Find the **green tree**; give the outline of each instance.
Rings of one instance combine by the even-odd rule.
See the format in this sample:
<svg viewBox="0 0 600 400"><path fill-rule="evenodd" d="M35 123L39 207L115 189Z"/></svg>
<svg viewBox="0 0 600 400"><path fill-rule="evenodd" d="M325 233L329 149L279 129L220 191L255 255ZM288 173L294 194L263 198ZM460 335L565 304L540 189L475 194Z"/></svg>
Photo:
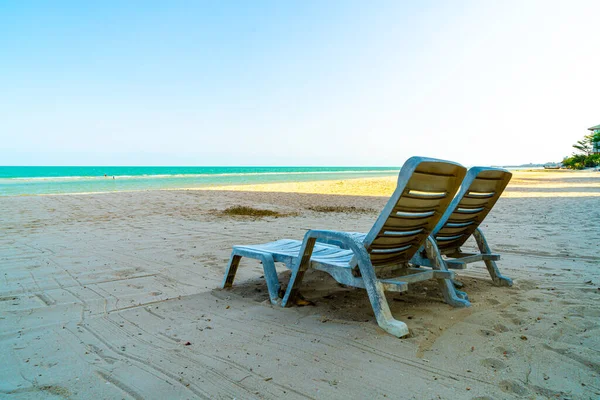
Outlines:
<svg viewBox="0 0 600 400"><path fill-rule="evenodd" d="M578 141L577 143L572 146L574 148L578 150L584 154L586 156L592 155L594 136L596 135L592 134L588 134L590 135L585 135L583 139Z"/></svg>
<svg viewBox="0 0 600 400"><path fill-rule="evenodd" d="M600 154L593 154L594 148L594 143L596 143L596 148L598 148L598 143L600 143L600 132L585 135L583 139L578 141L573 147L580 152L567 157L562 162L565 167L572 169L582 169L588 167L595 167L600 165Z"/></svg>

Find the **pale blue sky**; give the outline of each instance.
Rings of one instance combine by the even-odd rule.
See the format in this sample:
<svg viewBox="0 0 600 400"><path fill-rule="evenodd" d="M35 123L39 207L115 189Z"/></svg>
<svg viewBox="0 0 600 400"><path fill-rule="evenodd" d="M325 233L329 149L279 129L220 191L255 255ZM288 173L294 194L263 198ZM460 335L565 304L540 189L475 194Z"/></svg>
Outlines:
<svg viewBox="0 0 600 400"><path fill-rule="evenodd" d="M399 165L411 155L425 155L454 160L467 165L558 161L571 152L570 145L600 122L600 37L596 20L600 12L600 1L321 1L52 1L0 1L0 165Z"/></svg>

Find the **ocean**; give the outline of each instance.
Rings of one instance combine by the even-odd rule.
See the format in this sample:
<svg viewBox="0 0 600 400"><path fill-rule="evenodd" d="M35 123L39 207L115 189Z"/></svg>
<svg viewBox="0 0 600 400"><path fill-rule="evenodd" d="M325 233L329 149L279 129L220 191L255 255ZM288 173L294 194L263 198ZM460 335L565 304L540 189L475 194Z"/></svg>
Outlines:
<svg viewBox="0 0 600 400"><path fill-rule="evenodd" d="M14 196L113 192L146 190L198 188L212 186L328 180L387 176L396 175L400 168L386 167L174 167L163 166L159 167L87 166L49 166L45 167L33 166L0 166L0 196Z"/></svg>

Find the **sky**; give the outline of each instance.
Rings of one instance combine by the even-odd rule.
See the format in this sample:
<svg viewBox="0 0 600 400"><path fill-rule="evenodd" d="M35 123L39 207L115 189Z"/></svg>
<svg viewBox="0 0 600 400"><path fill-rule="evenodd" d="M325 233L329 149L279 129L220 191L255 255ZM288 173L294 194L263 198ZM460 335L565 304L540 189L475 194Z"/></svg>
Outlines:
<svg viewBox="0 0 600 400"><path fill-rule="evenodd" d="M0 165L299 165L400 166L409 156L418 155L452 160L467 165L509 165L558 161L573 152L571 145L588 133L587 128L600 124L600 32L597 27L600 1L473 0L431 1L276 0L236 1L55 1L1 0L0 5Z"/></svg>

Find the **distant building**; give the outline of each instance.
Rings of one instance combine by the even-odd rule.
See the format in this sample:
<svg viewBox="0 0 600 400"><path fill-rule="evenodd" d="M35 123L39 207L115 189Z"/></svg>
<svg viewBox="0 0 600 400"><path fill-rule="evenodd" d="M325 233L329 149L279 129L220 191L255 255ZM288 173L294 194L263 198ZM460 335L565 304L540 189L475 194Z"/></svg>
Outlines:
<svg viewBox="0 0 600 400"><path fill-rule="evenodd" d="M600 154L600 141L594 141L592 142L593 148L593 154ZM589 130L598 137L600 134L600 125L597 125L587 129Z"/></svg>

